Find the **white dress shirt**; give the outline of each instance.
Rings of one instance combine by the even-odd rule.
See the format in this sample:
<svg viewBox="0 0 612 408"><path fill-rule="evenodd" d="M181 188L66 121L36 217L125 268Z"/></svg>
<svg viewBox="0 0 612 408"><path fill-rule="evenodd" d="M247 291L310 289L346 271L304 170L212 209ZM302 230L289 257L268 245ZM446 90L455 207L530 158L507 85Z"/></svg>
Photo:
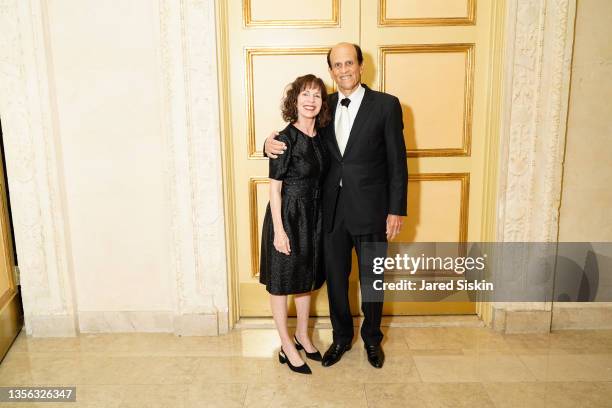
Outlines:
<svg viewBox="0 0 612 408"><path fill-rule="evenodd" d="M342 92L338 91L338 100L336 109L335 122L334 124L336 133L338 129L339 117L338 113L341 106L341 100L347 97L351 101L348 107L349 119L349 129L352 129L353 124L358 111L364 96L365 92L365 88L360 84L358 88L348 97L342 94Z"/></svg>
<svg viewBox="0 0 612 408"><path fill-rule="evenodd" d="M348 97L338 90L338 99L335 117L335 123L334 123L337 140L341 155L344 155L345 148L348 143L349 136L356 116L364 96L365 92L365 88L360 84L358 88ZM339 135L343 132L339 128L341 114L340 113L340 109L347 109L349 118L348 119L348 130L346 135ZM348 98L350 101L348 108L342 107L341 102L343 98ZM342 178L338 184L342 187ZM342 136L346 138L345 140L341 140Z"/></svg>

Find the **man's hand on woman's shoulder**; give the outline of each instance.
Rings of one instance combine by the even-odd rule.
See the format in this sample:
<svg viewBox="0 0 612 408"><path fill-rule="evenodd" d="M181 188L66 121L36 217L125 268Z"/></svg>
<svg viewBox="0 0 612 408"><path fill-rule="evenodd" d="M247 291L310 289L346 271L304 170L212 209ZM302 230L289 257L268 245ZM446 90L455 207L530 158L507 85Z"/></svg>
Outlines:
<svg viewBox="0 0 612 408"><path fill-rule="evenodd" d="M276 140L276 138L280 133L276 131L270 134L265 140L264 149L265 153L269 158L276 159L279 155L283 154L286 149L285 143L280 141Z"/></svg>

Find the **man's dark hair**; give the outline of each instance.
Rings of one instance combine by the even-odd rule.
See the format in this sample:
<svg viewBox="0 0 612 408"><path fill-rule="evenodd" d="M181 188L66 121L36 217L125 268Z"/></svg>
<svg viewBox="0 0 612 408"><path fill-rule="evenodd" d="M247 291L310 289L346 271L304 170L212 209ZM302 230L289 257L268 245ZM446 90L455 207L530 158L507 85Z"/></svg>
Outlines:
<svg viewBox="0 0 612 408"><path fill-rule="evenodd" d="M355 44L351 44L354 46L357 56L357 60L359 65L362 65L363 61L363 56L362 51L359 45ZM331 47L327 54L327 59L328 67L331 68L331 62L330 57L331 51Z"/></svg>

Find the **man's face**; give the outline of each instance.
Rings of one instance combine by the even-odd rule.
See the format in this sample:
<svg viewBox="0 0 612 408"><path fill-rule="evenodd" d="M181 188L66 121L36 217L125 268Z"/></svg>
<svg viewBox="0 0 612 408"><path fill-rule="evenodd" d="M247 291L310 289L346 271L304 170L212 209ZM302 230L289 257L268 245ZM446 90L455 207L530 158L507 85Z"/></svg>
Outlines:
<svg viewBox="0 0 612 408"><path fill-rule="evenodd" d="M331 69L330 67L329 70L331 76L338 86L339 90L345 95L349 95L358 87L360 83L363 66L358 63L355 47L349 44L341 44L334 47L330 54Z"/></svg>

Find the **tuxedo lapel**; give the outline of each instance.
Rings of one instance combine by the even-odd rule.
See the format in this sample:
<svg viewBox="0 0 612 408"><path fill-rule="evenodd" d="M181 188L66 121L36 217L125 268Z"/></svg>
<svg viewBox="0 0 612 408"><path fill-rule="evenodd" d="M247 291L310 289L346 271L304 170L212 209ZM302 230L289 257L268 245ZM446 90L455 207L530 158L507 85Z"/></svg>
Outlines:
<svg viewBox="0 0 612 408"><path fill-rule="evenodd" d="M342 157L339 148L335 132L335 118L338 99L338 94L337 92L330 95L328 99L328 105L331 110L331 120L328 126L329 128L329 137L331 138L332 152L337 160L341 161Z"/></svg>
<svg viewBox="0 0 612 408"><path fill-rule="evenodd" d="M373 93L367 86L363 85L365 89L365 93L352 126L347 144L344 152L344 156L346 156L350 149L356 142L359 138L359 134L360 134L369 116L368 106L372 101L373 97Z"/></svg>

